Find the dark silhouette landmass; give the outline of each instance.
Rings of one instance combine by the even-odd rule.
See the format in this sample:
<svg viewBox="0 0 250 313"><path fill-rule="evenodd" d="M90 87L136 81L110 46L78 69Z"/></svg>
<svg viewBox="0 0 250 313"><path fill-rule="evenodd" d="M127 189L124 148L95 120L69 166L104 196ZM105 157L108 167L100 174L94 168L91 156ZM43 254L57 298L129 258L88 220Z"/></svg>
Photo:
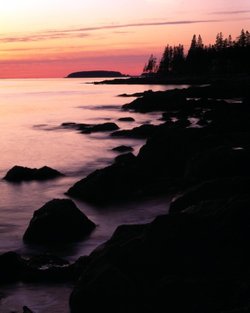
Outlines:
<svg viewBox="0 0 250 313"><path fill-rule="evenodd" d="M234 76L240 78L244 76L250 77L250 32L242 30L239 36L234 41L230 35L226 39L221 32L217 34L214 44L205 45L200 35L198 37L194 35L191 41L190 47L186 55L184 52L184 47L181 43L177 46L167 45L159 62L152 54L144 67L142 75L138 77L132 77L124 81L118 79L111 81L96 82L97 85L102 83L109 84L184 84L182 83L195 84L210 83L220 79L230 79Z"/></svg>
<svg viewBox="0 0 250 313"><path fill-rule="evenodd" d="M70 281L75 283L69 302L71 313L93 312L126 313L223 313L241 313L250 312L250 196L249 192L250 182L250 92L249 57L250 37L248 32L243 31L234 43L230 37L225 40L220 32L217 36L215 46L204 48L201 37L193 37L189 62L193 61L193 75L187 67L188 76L198 81L200 77L212 81L211 85L160 92L147 92L139 94L137 99L123 106L123 110L143 113L154 112L162 112L161 125L142 125L129 130L123 129L110 133L112 137L146 138L146 142L136 156L130 152L116 157L111 165L97 170L78 182L68 190L67 194L87 202L94 203L104 210L106 205L161 196L171 196L172 200L168 214L156 217L151 223L119 226L109 240L98 247L89 256L81 257L72 265L54 257L44 258L43 256L27 259L13 252L0 255L0 269L1 283L21 281L51 281L60 282ZM171 67L161 67L165 75L147 78L155 82L159 79L185 77L172 73L173 63ZM182 46L172 49L167 47L164 59L182 54ZM64 127L72 128L78 131L90 126L65 122ZM149 65L144 68L152 74L156 61L152 55ZM200 74L202 61L213 66ZM38 264L46 265L51 262L52 266L42 271ZM200 58L200 51L206 55L205 59ZM208 55L215 55L211 64ZM68 229L67 219L62 230ZM41 229L46 232L46 225ZM118 151L125 147L119 146Z"/></svg>
<svg viewBox="0 0 250 313"><path fill-rule="evenodd" d="M121 77L126 76L121 73L117 71L111 71L98 70L94 71L83 71L70 73L67 77L68 78L90 78L107 77Z"/></svg>
<svg viewBox="0 0 250 313"><path fill-rule="evenodd" d="M148 224L122 225L118 227L111 238L87 256L81 257L72 265L53 257L47 258L39 256L27 259L14 252L6 253L0 256L0 265L1 283L22 281L71 282L75 284L70 300L71 313L80 313L84 311L98 312L123 313L185 312L192 313L241 313L250 311L250 264L249 250L250 236L250 198L249 194L250 178L250 123L250 80L218 82L210 86L194 87L181 90L144 93L139 98L124 106L123 110L138 112L162 111L162 125L152 125L151 129L135 129L121 135L130 137L132 131L136 137L141 130L147 140L136 156L131 153L118 156L111 165L90 174L70 189L67 193L88 202L96 202L104 211L106 204L133 199L139 199L164 195L174 195L170 208L169 214L160 216ZM70 218L68 217L63 227L63 233L69 226ZM60 209L55 220L55 228L60 215ZM41 228L47 232L47 225ZM68 123L70 127L75 124Z"/></svg>

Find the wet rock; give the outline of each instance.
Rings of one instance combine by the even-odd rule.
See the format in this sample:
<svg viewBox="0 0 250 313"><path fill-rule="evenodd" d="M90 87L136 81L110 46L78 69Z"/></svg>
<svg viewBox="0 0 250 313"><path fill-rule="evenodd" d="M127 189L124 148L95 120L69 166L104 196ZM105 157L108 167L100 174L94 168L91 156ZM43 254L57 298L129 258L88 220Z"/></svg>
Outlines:
<svg viewBox="0 0 250 313"><path fill-rule="evenodd" d="M247 208L250 204L250 199L248 195L241 199L233 199L220 207L216 211L202 208L191 208L182 213L178 213L157 217L152 223L139 227L132 225L130 233L130 226L120 227L109 241L100 247L89 256L90 260L89 264L84 270L70 298L71 313L79 313L85 310L117 312L148 312L192 312L196 313L201 312L205 306L207 312L229 312L242 307L247 307L249 303L248 292L250 287L249 278L249 255L247 249L250 238L249 224L250 212ZM96 297L103 301L94 301ZM128 295L125 302L123 296ZM123 306L118 305L123 300ZM181 297L182 301L178 301Z"/></svg>
<svg viewBox="0 0 250 313"><path fill-rule="evenodd" d="M12 283L21 281L31 283L45 282L47 283L51 282L56 283L69 282L76 281L86 267L88 263L88 257L81 257L75 262L71 264L66 260L60 258L49 254L26 256L24 257L16 253L12 252L8 252L0 255L0 273L1 277L0 284Z"/></svg>
<svg viewBox="0 0 250 313"><path fill-rule="evenodd" d="M0 256L0 275L1 279L0 280L0 284L3 283L7 283L14 282L18 280L19 280L26 265L24 259L20 257L17 253L13 252L8 252L1 255Z"/></svg>
<svg viewBox="0 0 250 313"><path fill-rule="evenodd" d="M29 307L25 306L23 306L23 313L34 313L34 311L32 311Z"/></svg>
<svg viewBox="0 0 250 313"><path fill-rule="evenodd" d="M62 127L69 128L74 128L78 126L80 124L78 124L74 122L65 122L61 124Z"/></svg>
<svg viewBox="0 0 250 313"><path fill-rule="evenodd" d="M186 209L190 207L201 205L203 203L214 203L216 206L216 203L221 204L222 202L226 202L232 198L237 197L241 197L248 192L250 184L250 177L227 177L225 178L216 178L198 184L192 187L187 190L180 196L175 199L172 203L170 207L170 212L176 213Z"/></svg>
<svg viewBox="0 0 250 313"><path fill-rule="evenodd" d="M123 118L119 118L118 121L127 122L131 122L135 121L134 118L130 117L121 117Z"/></svg>
<svg viewBox="0 0 250 313"><path fill-rule="evenodd" d="M138 191L138 186L141 186L142 182L147 180L144 172L141 172L137 165L136 158L131 156L131 154L128 158L125 154L125 157L120 159L113 164L100 170L96 170L85 178L81 180L71 187L67 192L67 194L73 197L79 198L89 202L100 204L105 204L110 201L114 202L119 201L123 201L127 198L133 197Z"/></svg>
<svg viewBox="0 0 250 313"><path fill-rule="evenodd" d="M114 151L123 153L122 152L134 151L132 150L134 149L130 146L129 146L122 145L118 146L112 149Z"/></svg>
<svg viewBox="0 0 250 313"><path fill-rule="evenodd" d="M186 105L186 98L181 92L173 90L175 91L163 92L153 92L145 93L143 97L140 97L131 102L131 103L123 105L122 109L128 110L132 110L136 112L146 113L147 112L161 111L172 110L177 108L180 109L181 107Z"/></svg>
<svg viewBox="0 0 250 313"><path fill-rule="evenodd" d="M138 127L136 127L130 130L124 130L116 131L111 134L112 137L121 137L136 138L140 139L145 138L147 138L152 135L157 127L158 126L153 125L145 124L147 125L142 125Z"/></svg>
<svg viewBox="0 0 250 313"><path fill-rule="evenodd" d="M48 268L56 266L56 267L65 266L69 265L69 262L57 256L49 254L45 253L47 254L37 255L31 256L27 261L27 265L30 267L39 269Z"/></svg>
<svg viewBox="0 0 250 313"><path fill-rule="evenodd" d="M117 124L111 122L107 122L105 123L94 125L83 127L84 126L79 127L79 129L81 132L82 133L86 133L86 134L94 132L100 132L113 131L119 129L119 126L118 128Z"/></svg>
<svg viewBox="0 0 250 313"><path fill-rule="evenodd" d="M21 280L25 282L58 282L56 283L63 282L72 281L76 278L73 267L74 267L74 263L70 265L68 261L60 258L56 256L49 254L45 254L41 255L35 255L25 259L26 265L26 269L22 272Z"/></svg>
<svg viewBox="0 0 250 313"><path fill-rule="evenodd" d="M134 154L132 153L128 153L120 155L115 158L115 163L123 164L124 165L128 165L132 163L132 164L136 162L136 158Z"/></svg>
<svg viewBox="0 0 250 313"><path fill-rule="evenodd" d="M221 146L215 148L206 150L191 158L187 167L187 176L199 179L206 180L223 177L242 176L250 176L250 170L248 165L250 161L250 151L249 146L241 149L234 149L229 146Z"/></svg>
<svg viewBox="0 0 250 313"><path fill-rule="evenodd" d="M56 178L62 176L63 176L63 174L56 170L46 166L43 167L38 169L19 166L14 166L13 168L8 171L6 175L3 179L13 182L29 181L32 180L44 180Z"/></svg>
<svg viewBox="0 0 250 313"><path fill-rule="evenodd" d="M65 199L55 199L48 202L42 207L34 212L33 216L27 229L23 237L24 241L28 243L33 243L44 244L52 242L68 242L77 241L82 239L89 234L95 228L95 224L86 217L76 206L71 200Z"/></svg>
<svg viewBox="0 0 250 313"><path fill-rule="evenodd" d="M95 124L79 123L70 122L66 122L61 124L62 127L67 128L75 129L81 132L82 133L89 134L93 132L98 132L113 131L119 129L119 128L116 123L111 122L107 122L99 124Z"/></svg>

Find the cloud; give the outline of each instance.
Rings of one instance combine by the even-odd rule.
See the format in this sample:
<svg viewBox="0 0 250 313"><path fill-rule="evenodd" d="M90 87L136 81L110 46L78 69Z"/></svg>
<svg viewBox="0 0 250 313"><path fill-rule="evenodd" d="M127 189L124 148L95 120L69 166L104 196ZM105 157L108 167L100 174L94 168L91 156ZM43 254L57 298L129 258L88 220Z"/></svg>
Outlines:
<svg viewBox="0 0 250 313"><path fill-rule="evenodd" d="M16 36L0 37L0 42L6 43L21 42L30 42L48 40L63 39L68 38L72 38L72 34L68 33L70 32L60 31L49 32L51 31L42 33L35 34L31 34L20 36ZM82 37L86 37L89 35L86 33L76 33L78 34L73 34L73 37L77 37L82 38Z"/></svg>
<svg viewBox="0 0 250 313"><path fill-rule="evenodd" d="M245 14L250 13L250 10L236 10L234 11L223 11L211 12L210 15L230 15L241 14Z"/></svg>
<svg viewBox="0 0 250 313"><path fill-rule="evenodd" d="M192 24L205 23L222 22L218 19L210 19L208 20L188 20L172 21L150 22L133 23L121 24L115 24L98 26L92 27L76 28L60 30L48 30L43 32L37 33L32 33L20 36L14 35L16 36L0 36L0 42L6 43L21 42L41 41L46 40L51 40L69 38L80 38L89 36L90 32L101 30L112 30L128 28L133 27L131 28L138 27L149 27L169 25L179 25Z"/></svg>

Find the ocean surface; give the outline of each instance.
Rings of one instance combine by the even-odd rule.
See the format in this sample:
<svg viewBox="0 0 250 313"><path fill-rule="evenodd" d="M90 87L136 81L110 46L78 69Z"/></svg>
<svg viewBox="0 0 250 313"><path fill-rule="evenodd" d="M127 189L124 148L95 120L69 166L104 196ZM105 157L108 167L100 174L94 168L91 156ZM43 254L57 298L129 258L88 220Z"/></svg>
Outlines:
<svg viewBox="0 0 250 313"><path fill-rule="evenodd" d="M117 123L121 129L129 129L145 123L159 124L160 113L142 114L122 111L120 106L131 101L135 98L118 97L119 94L141 92L150 89L154 91L185 87L187 86L133 85L95 85L90 83L95 79L65 79L13 79L0 80L0 254L9 251L14 251L26 256L48 252L52 253L67 259L72 262L82 255L87 255L95 248L109 238L118 225L122 224L151 222L157 215L166 213L168 209L168 199L154 199L137 203L131 202L123 205L101 208L73 199L79 208L92 220L99 226L94 231L86 240L74 244L48 247L23 244L22 237L35 210L54 198L67 198L64 194L73 184L94 170L110 164L117 155L112 148L122 144L133 146L135 155L146 141L133 139L111 138L107 132L91 134L81 134L75 130L62 128L61 124L65 122L88 123L95 124L109 121ZM57 285L25 284L22 283L0 287L0 313L22 312L22 306L27 305L36 313L68 313L68 298L73 286L65 284ZM62 178L41 182L27 182L18 184L6 182L2 178L13 165L18 165L30 167L40 167L47 165L60 171L66 175ZM133 122L121 122L117 119L131 115L136 120Z"/></svg>

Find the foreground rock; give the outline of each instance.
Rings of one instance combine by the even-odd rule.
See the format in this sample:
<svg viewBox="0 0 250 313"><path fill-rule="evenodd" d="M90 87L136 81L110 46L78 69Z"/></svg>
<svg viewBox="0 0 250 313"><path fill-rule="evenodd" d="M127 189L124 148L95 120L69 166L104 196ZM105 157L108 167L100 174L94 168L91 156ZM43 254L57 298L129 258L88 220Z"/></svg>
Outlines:
<svg viewBox="0 0 250 313"><path fill-rule="evenodd" d="M45 166L41 168L38 169L19 166L14 166L13 168L9 170L4 178L5 180L13 182L17 182L35 180L44 180L56 178L64 175L58 171L49 167Z"/></svg>
<svg viewBox="0 0 250 313"><path fill-rule="evenodd" d="M95 228L95 224L86 217L76 206L71 200L67 199L55 199L48 202L42 207L34 212L33 216L27 229L23 237L24 241L28 243L33 243L44 244L54 242L68 242L77 241L82 239L89 234Z"/></svg>
<svg viewBox="0 0 250 313"><path fill-rule="evenodd" d="M152 223L145 225L136 225L119 227L111 239L104 246L100 247L89 256L89 264L84 270L70 298L71 313L78 313L86 311L98 312L102 310L112 313L121 313L186 312L199 313L204 311L208 313L231 312L248 312L250 307L249 297L250 283L250 257L248 251L250 239L250 199L247 193L241 198L233 198L227 199L215 208L212 202L205 206L200 203L190 207L183 206L183 212L157 217ZM95 301L98 297L99 301Z"/></svg>
<svg viewBox="0 0 250 313"><path fill-rule="evenodd" d="M67 191L67 194L73 197L82 199L86 201L99 204L103 204L109 202L109 200L115 201L124 200L128 195L133 194L137 192L136 188L139 183L140 186L144 176L140 171L137 166L136 157L127 159L126 156L124 162L116 162L110 166L103 169L97 170L78 182Z"/></svg>
<svg viewBox="0 0 250 313"><path fill-rule="evenodd" d="M21 275L21 274L24 270L26 266L24 259L20 257L17 253L13 252L8 252L1 255L0 256L0 276L1 278L0 283L7 283L14 282L20 279Z"/></svg>
<svg viewBox="0 0 250 313"><path fill-rule="evenodd" d="M27 256L24 257L14 252L8 252L0 255L0 278L1 276L0 284L13 283L22 281L23 282L43 282L50 283L48 282L58 283L72 281L70 282L77 280L85 267L88 264L87 257L80 257L76 262L71 264L66 260L60 258L49 254L37 255L27 257Z"/></svg>

